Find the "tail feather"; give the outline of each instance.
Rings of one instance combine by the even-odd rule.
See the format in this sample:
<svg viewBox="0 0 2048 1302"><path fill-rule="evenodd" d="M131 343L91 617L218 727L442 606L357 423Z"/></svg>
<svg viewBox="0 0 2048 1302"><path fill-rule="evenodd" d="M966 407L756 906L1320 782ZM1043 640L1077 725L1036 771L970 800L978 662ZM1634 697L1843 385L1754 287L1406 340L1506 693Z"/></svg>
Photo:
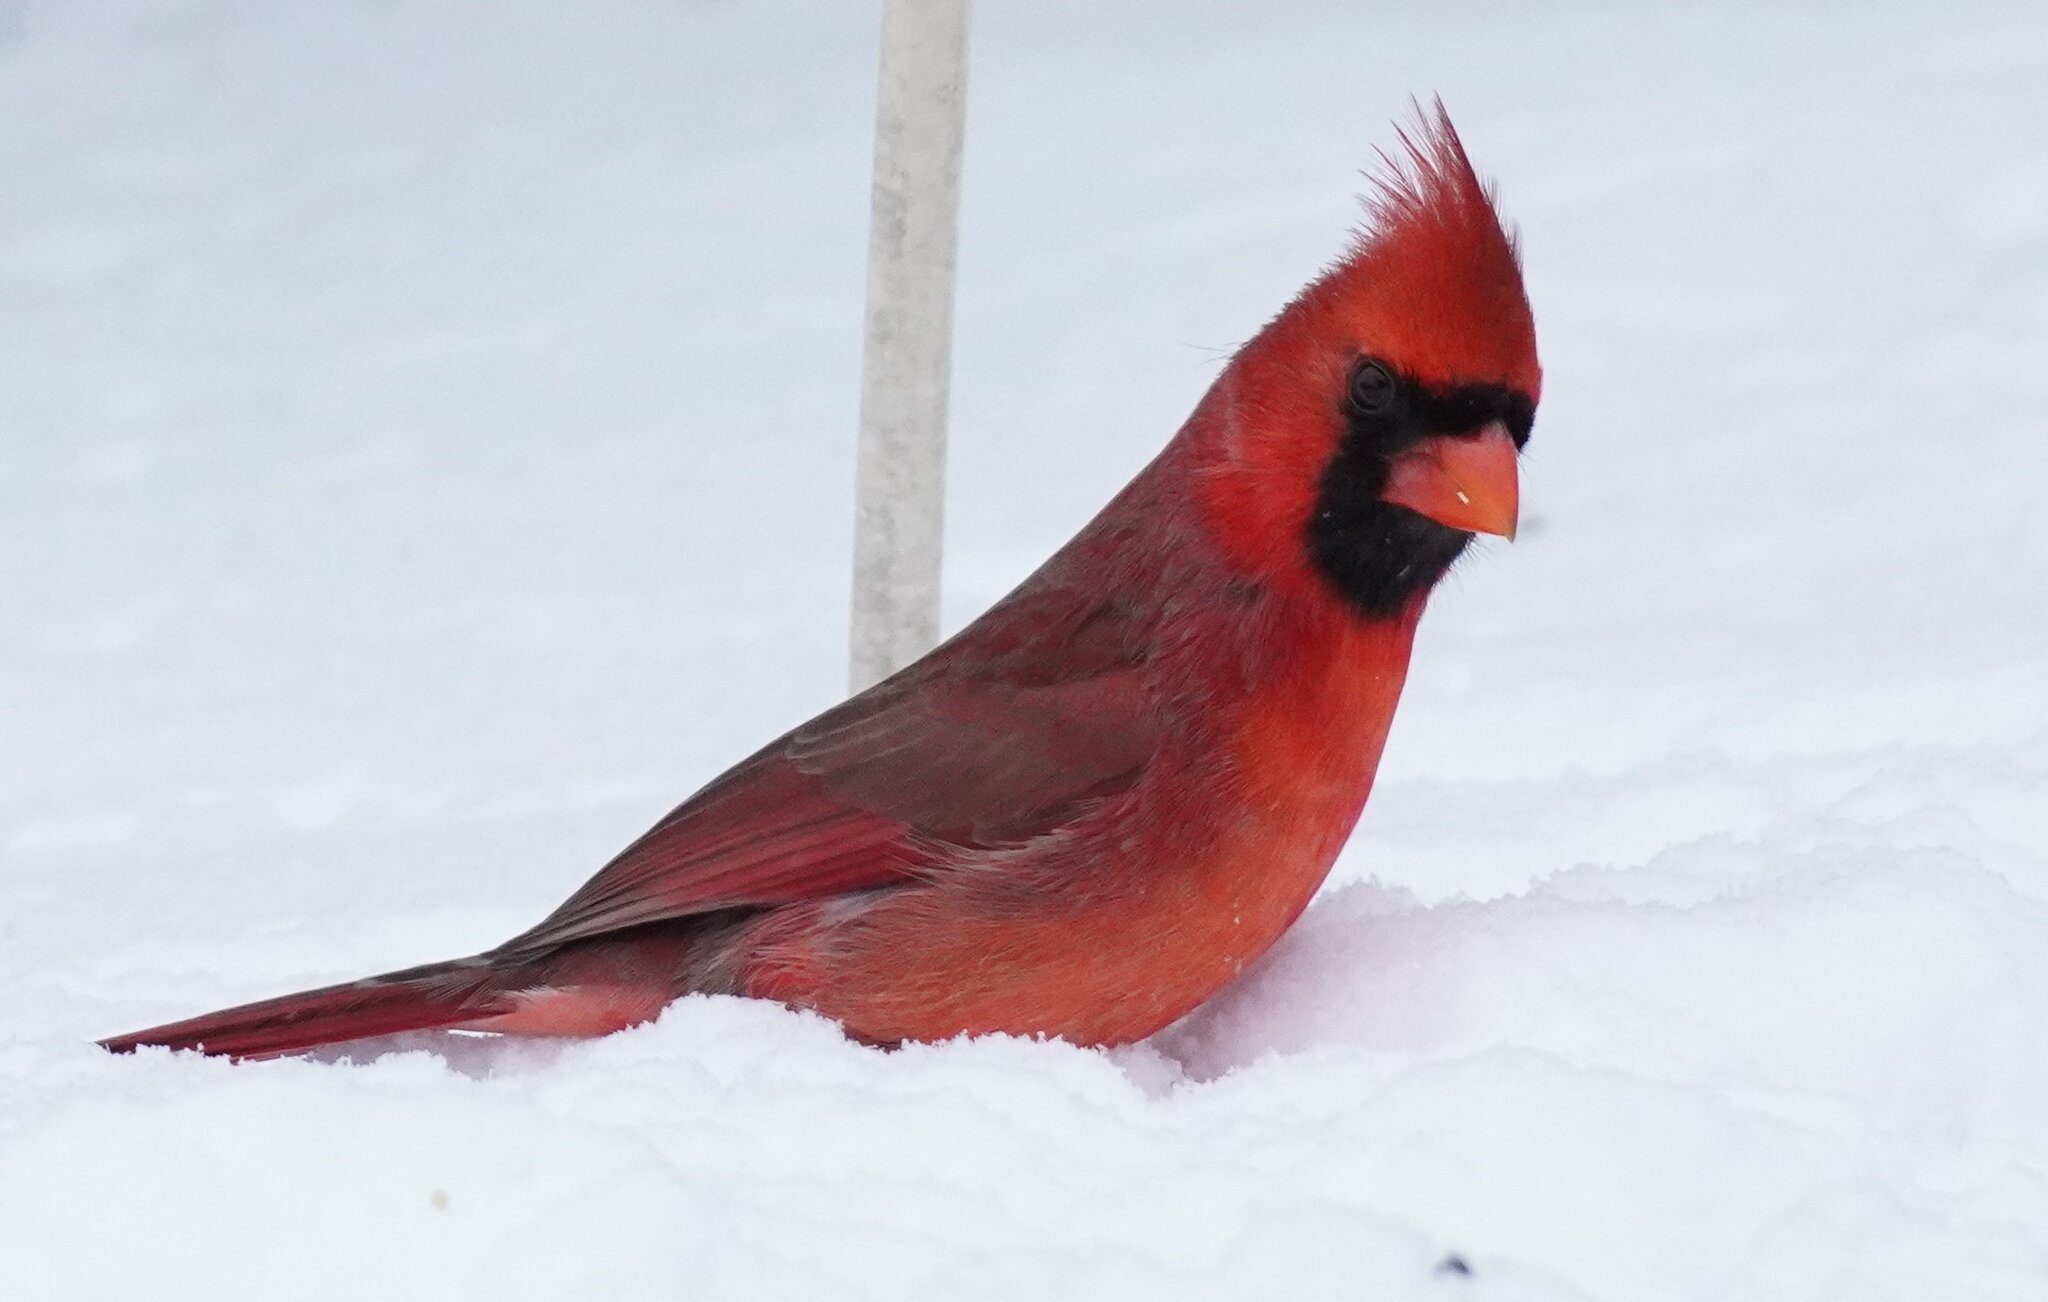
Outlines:
<svg viewBox="0 0 2048 1302"><path fill-rule="evenodd" d="M244 1059L275 1057L323 1045L413 1030L456 1028L512 1013L517 1005L501 974L484 960L466 959L429 965L354 982L272 998L99 1041L101 1046L118 1053L153 1045Z"/></svg>

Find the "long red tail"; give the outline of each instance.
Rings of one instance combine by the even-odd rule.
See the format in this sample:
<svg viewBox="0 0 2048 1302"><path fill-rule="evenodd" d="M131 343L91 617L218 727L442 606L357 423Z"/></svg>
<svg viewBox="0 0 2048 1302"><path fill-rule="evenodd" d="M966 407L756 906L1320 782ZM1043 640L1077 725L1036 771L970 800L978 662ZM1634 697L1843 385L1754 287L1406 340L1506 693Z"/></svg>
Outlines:
<svg viewBox="0 0 2048 1302"><path fill-rule="evenodd" d="M115 1052L127 1052L148 1044L246 1059L273 1057L323 1045L411 1030L459 1027L510 1013L516 1006L501 971L479 958L428 965L350 983L281 996L103 1040L100 1045Z"/></svg>

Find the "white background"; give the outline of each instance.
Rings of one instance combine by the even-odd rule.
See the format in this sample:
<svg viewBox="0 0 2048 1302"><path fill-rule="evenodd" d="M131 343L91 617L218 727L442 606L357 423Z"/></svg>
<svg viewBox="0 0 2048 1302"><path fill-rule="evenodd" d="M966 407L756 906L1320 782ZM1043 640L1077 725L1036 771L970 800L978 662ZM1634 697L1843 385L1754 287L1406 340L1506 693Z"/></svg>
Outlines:
<svg viewBox="0 0 2048 1302"><path fill-rule="evenodd" d="M248 3L0 7L0 1292L24 1298L1075 1296L1934 1300L2048 1296L2048 10L1925 4L1652 13L1669 7L981 3L972 40L947 572L948 621L968 619L1056 546L1170 435L1227 354L1344 244L1364 168L1413 93L1441 93L1521 228L1548 379L1526 470L1524 540L1481 548L1438 593L1373 802L1326 895L1250 979L1156 1043L1108 1055L1000 1039L876 1054L777 1007L692 999L652 1026L574 1047L424 1040L374 1058L247 1065L92 1050L90 1038L234 1001L482 948L529 924L694 785L836 697L842 684L875 22L869 5Z"/></svg>

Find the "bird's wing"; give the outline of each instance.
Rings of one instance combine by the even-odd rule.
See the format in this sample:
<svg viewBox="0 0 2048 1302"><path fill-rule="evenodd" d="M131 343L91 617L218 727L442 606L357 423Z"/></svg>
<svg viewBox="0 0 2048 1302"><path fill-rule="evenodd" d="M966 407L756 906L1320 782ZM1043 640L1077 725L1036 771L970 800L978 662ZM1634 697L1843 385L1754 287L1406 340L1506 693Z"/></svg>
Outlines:
<svg viewBox="0 0 2048 1302"><path fill-rule="evenodd" d="M1122 604L1056 591L1017 594L927 662L838 706L785 736L708 785L631 845L538 926L506 945L507 950L553 946L640 924L726 909L815 899L918 879L949 861L958 849L1020 844L1054 830L1097 802L1129 788L1160 740L1146 684L1146 646L1141 621Z"/></svg>

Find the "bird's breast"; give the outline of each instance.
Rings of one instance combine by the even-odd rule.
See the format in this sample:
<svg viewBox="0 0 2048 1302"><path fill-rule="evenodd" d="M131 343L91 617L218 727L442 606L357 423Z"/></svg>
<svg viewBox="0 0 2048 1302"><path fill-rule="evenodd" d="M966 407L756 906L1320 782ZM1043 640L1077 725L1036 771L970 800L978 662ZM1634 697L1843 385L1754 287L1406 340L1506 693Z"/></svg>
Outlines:
<svg viewBox="0 0 2048 1302"><path fill-rule="evenodd" d="M1244 701L1236 721L1234 786L1241 813L1235 828L1217 836L1210 853L1200 856L1199 879L1219 914L1227 905L1241 940L1219 946L1228 962L1249 962L1280 936L1319 888L1356 823L1367 799L1405 679L1414 622L1357 624L1347 619L1339 629L1300 648L1271 683Z"/></svg>

